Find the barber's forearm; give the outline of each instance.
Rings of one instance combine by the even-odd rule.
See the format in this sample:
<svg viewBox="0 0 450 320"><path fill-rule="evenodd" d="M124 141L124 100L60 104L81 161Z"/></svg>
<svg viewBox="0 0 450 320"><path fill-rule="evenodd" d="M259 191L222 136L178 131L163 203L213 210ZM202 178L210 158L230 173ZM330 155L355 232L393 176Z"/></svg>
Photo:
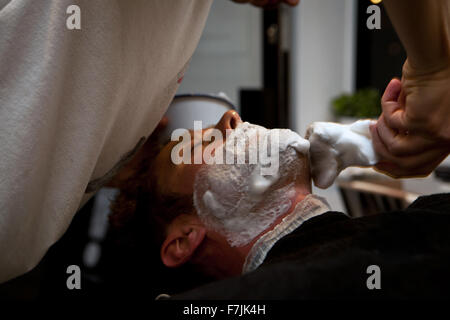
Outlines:
<svg viewBox="0 0 450 320"><path fill-rule="evenodd" d="M383 2L387 10L391 20L407 52L409 64L414 68L425 71L432 71L435 69L441 68L449 63L450 50L449 49L449 38L447 24L449 20L449 0L385 0Z"/></svg>

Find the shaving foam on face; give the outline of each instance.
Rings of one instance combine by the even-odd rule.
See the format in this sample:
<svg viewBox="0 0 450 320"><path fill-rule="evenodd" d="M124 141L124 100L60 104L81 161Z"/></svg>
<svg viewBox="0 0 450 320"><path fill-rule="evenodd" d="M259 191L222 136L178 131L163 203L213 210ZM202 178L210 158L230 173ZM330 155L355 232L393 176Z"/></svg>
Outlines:
<svg viewBox="0 0 450 320"><path fill-rule="evenodd" d="M277 181L279 177L278 174L277 174L270 176L264 176L257 172L259 171L254 169L250 177L249 192L254 195L262 195L273 183Z"/></svg>
<svg viewBox="0 0 450 320"><path fill-rule="evenodd" d="M235 149L225 142L222 147L224 154L229 153L238 158L245 159L245 163L204 165L197 173L194 185L194 204L201 221L208 227L224 235L231 246L242 246L247 244L259 234L271 225L277 217L287 212L291 206L291 200L295 194L295 181L302 172L306 155L309 149L309 142L290 130L284 129L269 130L262 127L243 122L227 137L227 141L235 139L237 143ZM270 148L277 147L277 169L274 174L266 175L262 169L268 165L260 156L256 162L251 162L248 153L258 147L249 141L266 141L269 136L277 136L279 140L276 144L270 140Z"/></svg>
<svg viewBox="0 0 450 320"><path fill-rule="evenodd" d="M316 122L310 125L307 130L306 136L310 143L310 163L313 181L316 186L324 189L329 187L334 181L341 171L350 166L369 167L375 165L378 160L372 144L372 140L369 128L370 124L376 122L372 120L360 120L348 125L328 122Z"/></svg>

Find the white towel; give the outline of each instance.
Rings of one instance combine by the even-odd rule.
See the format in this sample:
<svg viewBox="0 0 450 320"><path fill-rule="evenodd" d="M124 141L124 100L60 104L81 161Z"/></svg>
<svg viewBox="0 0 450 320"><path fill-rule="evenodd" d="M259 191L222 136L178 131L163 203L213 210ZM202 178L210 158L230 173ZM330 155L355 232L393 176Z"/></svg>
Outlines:
<svg viewBox="0 0 450 320"><path fill-rule="evenodd" d="M350 166L367 167L374 166L377 162L377 156L373 147L369 125L375 121L372 120L360 120L347 125L329 122L316 122L310 125L307 130L306 137L310 142L310 163L313 181L316 186L323 189L328 188L335 180L341 171Z"/></svg>
<svg viewBox="0 0 450 320"><path fill-rule="evenodd" d="M89 182L95 180L88 190L94 191L120 159L153 131L171 101L201 35L212 0L49 0L45 1L27 0L0 0L0 283L32 269L53 243L58 240L68 227L76 211L93 193L85 191ZM65 23L72 13L65 12L71 4L80 7L81 30L69 30Z"/></svg>

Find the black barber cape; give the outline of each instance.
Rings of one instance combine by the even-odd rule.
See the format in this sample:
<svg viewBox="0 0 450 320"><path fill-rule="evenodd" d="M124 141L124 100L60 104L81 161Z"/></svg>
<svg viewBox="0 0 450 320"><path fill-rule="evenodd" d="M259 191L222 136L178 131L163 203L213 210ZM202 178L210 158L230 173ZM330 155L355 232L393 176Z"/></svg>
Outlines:
<svg viewBox="0 0 450 320"><path fill-rule="evenodd" d="M176 299L306 299L335 298L450 298L450 193L421 197L404 210L351 219L339 212L328 212L307 221L294 231L277 242L269 252L263 264L256 270L247 274L214 282L187 292L172 297ZM368 266L378 266L380 289L368 289L368 278L376 273Z"/></svg>

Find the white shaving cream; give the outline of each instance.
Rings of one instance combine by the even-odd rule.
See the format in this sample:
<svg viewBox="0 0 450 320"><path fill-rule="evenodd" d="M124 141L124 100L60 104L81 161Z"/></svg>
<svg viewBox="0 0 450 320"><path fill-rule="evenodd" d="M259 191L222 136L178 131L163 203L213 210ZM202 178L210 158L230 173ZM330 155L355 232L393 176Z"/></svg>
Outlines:
<svg viewBox="0 0 450 320"><path fill-rule="evenodd" d="M294 185L304 166L304 157L309 151L309 142L290 130L286 129L279 129L269 130L262 127L243 122L228 136L226 141L236 139L237 143L235 148L226 143L222 144L223 154L230 153L234 155L244 157L247 161L242 164L224 164L204 165L196 175L193 198L195 207L200 218L206 226L223 234L231 246L242 246L247 244L274 222L276 218L287 212L291 206L291 199L295 194ZM247 154L257 146L249 141L269 141L270 147L277 146L277 171L270 175L264 174L263 168L268 165L260 156L256 163L249 163ZM274 144L270 137L278 137L280 143Z"/></svg>
<svg viewBox="0 0 450 320"><path fill-rule="evenodd" d="M309 126L307 130L306 136L310 143L310 161L312 177L316 186L324 189L329 187L334 181L341 171L350 166L368 167L376 164L378 160L372 142L369 125L376 122L372 120L362 120L346 125L328 122L316 122Z"/></svg>

